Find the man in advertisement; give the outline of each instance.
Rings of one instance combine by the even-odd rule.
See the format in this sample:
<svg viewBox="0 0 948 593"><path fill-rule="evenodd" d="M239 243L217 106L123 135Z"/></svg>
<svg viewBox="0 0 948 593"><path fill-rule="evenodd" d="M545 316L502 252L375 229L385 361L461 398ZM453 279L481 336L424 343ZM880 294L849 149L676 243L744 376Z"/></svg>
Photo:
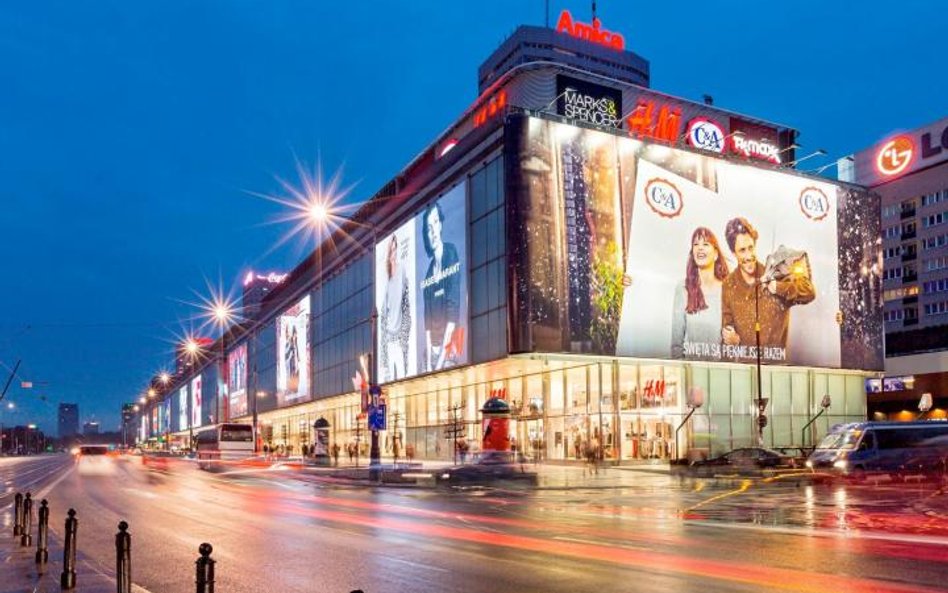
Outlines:
<svg viewBox="0 0 948 593"><path fill-rule="evenodd" d="M814 285L807 273L791 273L777 277L766 273L764 265L758 261L756 252L758 232L746 218L740 217L729 220L726 226L725 237L730 249L737 259L738 267L725 278L722 288L722 341L724 345L724 359L743 360L756 358L755 322L759 320L761 357L765 361L786 362L791 307L812 302L816 296Z"/></svg>
<svg viewBox="0 0 948 593"><path fill-rule="evenodd" d="M461 300L461 264L455 244L444 242L442 235L445 217L439 201L427 208L423 217L423 239L425 252L429 259L427 271L421 283L424 307L425 350L422 362L426 371L434 371L455 365L459 356L455 333L459 329Z"/></svg>

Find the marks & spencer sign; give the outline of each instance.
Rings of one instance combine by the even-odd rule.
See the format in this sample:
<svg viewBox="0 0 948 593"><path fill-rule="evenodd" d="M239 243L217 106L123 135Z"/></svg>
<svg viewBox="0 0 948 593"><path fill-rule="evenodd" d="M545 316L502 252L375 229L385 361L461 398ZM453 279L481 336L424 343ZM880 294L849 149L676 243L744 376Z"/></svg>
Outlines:
<svg viewBox="0 0 948 593"><path fill-rule="evenodd" d="M605 127L616 128L620 126L622 110L622 92L616 89L579 80L558 74L557 79L557 113L572 120Z"/></svg>

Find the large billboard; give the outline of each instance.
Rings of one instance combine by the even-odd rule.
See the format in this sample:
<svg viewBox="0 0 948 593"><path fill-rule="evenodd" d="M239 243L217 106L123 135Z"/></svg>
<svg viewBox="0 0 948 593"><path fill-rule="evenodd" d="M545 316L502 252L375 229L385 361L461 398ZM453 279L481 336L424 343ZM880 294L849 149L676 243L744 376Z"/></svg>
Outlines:
<svg viewBox="0 0 948 593"><path fill-rule="evenodd" d="M177 429L180 431L187 430L190 424L189 419L188 388L187 384L180 388L179 393L178 414L179 412Z"/></svg>
<svg viewBox="0 0 948 593"><path fill-rule="evenodd" d="M467 275L466 183L461 183L450 190L377 244L375 254L375 297L378 314L377 343L379 381L383 383L468 363L467 332Z"/></svg>
<svg viewBox="0 0 948 593"><path fill-rule="evenodd" d="M767 168L534 118L515 119L508 129L508 162L508 179L513 197L509 225L513 291L513 344L516 351L582 352L650 358L739 362L757 361L755 324L760 321L760 362L835 368L877 369L882 366L881 259L877 197L859 190Z"/></svg>
<svg viewBox="0 0 948 593"><path fill-rule="evenodd" d="M228 354L227 391L229 410L229 417L234 418L246 415L248 411L247 388L247 344L243 343L232 350Z"/></svg>
<svg viewBox="0 0 948 593"><path fill-rule="evenodd" d="M190 412L191 410L191 418L190 427L195 428L202 426L202 406L203 402L202 383L202 375L199 374L191 380L190 390L191 398Z"/></svg>
<svg viewBox="0 0 948 593"><path fill-rule="evenodd" d="M277 401L279 407L307 401L311 398L310 372L309 357L310 297L307 295L297 303L283 312L277 321L277 363L276 374Z"/></svg>

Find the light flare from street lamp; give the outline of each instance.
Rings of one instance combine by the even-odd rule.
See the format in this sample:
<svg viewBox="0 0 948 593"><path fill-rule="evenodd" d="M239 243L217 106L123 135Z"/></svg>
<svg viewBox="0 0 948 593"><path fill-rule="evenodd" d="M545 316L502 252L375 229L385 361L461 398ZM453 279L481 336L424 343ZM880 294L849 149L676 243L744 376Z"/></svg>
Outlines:
<svg viewBox="0 0 948 593"><path fill-rule="evenodd" d="M330 177L326 178L322 166L318 163L312 171L297 159L296 166L298 179L295 184L280 177L275 177L284 195L276 195L253 192L248 193L275 203L286 209L275 217L268 223L273 224L291 223L291 226L268 252L270 253L296 237L304 237L317 245L330 236L346 221L350 210L357 205L345 203L355 185L343 185L342 168L337 169ZM299 247L303 250L313 244L308 241Z"/></svg>
<svg viewBox="0 0 948 593"><path fill-rule="evenodd" d="M153 398L156 396L157 392L153 388L149 388L147 392L148 399L149 398Z"/></svg>
<svg viewBox="0 0 948 593"><path fill-rule="evenodd" d="M167 385L170 381L170 374L167 372L161 372L159 376L159 379L162 384Z"/></svg>

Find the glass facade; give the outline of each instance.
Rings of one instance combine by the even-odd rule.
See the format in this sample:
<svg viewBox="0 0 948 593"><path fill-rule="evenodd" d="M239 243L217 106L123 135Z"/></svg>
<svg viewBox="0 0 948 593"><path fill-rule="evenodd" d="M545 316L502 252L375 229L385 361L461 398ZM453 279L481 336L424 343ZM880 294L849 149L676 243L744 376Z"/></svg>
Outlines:
<svg viewBox="0 0 948 593"><path fill-rule="evenodd" d="M468 245L459 266L465 271L468 360L433 372L404 373L382 386L388 406L387 430L379 436L383 457L450 460L460 449L477 456L482 439L481 408L494 396L511 404L510 445L531 460L579 460L596 450L609 462L659 462L681 457L705 457L757 443L756 403L757 373L754 364L700 360L658 360L616 354L615 339L603 324L618 315L617 303L600 296L625 284L609 242L624 246L631 240L615 221L629 216L620 198L628 179L593 191L572 185L561 191L589 198L559 210L543 200L548 185L535 182L549 171L531 160L530 150L516 156L512 165L495 145L486 157L441 180L410 212L389 213L391 223L374 229L380 242L450 191L466 193L467 237L445 236L445 241ZM357 387L361 355L374 351L372 318L378 302L374 280L379 277L377 246L368 241L347 261L325 261L329 275L318 286L284 297L271 315L229 348L247 347L246 412L229 420L251 423L255 411L258 417L258 441L269 452L294 455L310 453L314 438L313 425L320 417L330 424L330 443L340 445L342 461L366 461L370 436ZM763 368L762 392L769 400L764 445L783 447L810 445L834 423L865 420L864 381L869 372L775 365ZM273 320L290 305L308 296L311 309L309 342L313 400L280 407L277 395L277 329ZM595 294L575 303L552 292L565 290L564 271L542 257L525 280L510 261L524 257L523 249L586 253L595 264L583 273L595 281ZM575 237L520 237L510 228L519 208L529 207L537 219L570 217L575 228L585 225L609 240L588 246ZM605 170L611 179L623 155L603 144L596 160L583 165L590 180L598 180L594 170ZM518 183L529 184L536 201L514 205L507 194ZM818 411L823 395L831 395L831 408L805 435L802 428ZM205 402L213 401L217 381L212 372L205 375ZM703 403L685 424L692 393L703 393ZM420 317L423 300L416 299L413 318ZM429 268L427 257L420 257L415 268ZM520 171L518 181L510 184L511 171ZM561 171L571 165L565 161L554 163ZM555 320L556 332L544 328ZM179 413L172 399L171 417ZM574 293L586 285L576 281Z"/></svg>

